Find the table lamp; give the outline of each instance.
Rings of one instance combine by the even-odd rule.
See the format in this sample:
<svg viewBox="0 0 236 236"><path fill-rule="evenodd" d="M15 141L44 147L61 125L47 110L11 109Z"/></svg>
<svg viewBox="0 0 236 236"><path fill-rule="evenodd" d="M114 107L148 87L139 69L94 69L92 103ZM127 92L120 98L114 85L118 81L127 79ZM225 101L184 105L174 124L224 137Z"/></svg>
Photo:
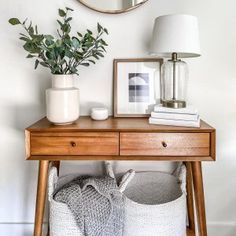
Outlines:
<svg viewBox="0 0 236 236"><path fill-rule="evenodd" d="M151 49L151 55L167 58L172 58L164 63L163 64L161 70L161 102L164 107L177 108L182 108L186 107L186 95L188 76L188 69L187 64L178 58L185 58L196 57L200 56L200 47L198 27L198 21L195 16L187 15L182 15L178 14L176 15L168 15L157 17L154 25Z"/></svg>

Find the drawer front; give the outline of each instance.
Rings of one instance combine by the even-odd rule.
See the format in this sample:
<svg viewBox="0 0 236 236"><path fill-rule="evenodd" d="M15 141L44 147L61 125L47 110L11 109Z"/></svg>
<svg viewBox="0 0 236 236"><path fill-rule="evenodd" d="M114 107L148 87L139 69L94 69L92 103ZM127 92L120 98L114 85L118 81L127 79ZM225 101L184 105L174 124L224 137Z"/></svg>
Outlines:
<svg viewBox="0 0 236 236"><path fill-rule="evenodd" d="M120 133L120 155L123 156L210 156L210 133Z"/></svg>
<svg viewBox="0 0 236 236"><path fill-rule="evenodd" d="M35 134L31 134L30 142L31 150L31 155L119 155L119 133L109 133L111 132L103 133L98 133L68 133L64 134L62 133L58 136L51 134L44 133L43 136Z"/></svg>

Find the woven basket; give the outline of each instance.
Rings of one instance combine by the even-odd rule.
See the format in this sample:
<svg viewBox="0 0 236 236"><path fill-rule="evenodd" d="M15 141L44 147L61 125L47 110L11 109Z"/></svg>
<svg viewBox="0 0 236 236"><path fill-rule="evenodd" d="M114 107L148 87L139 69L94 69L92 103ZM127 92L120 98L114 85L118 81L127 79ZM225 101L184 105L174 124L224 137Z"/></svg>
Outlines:
<svg viewBox="0 0 236 236"><path fill-rule="evenodd" d="M186 170L184 166L181 167L177 177L166 173L158 172L142 172L136 173L131 181L127 185L124 191L125 199L125 219L124 232L123 236L186 236L186 220L187 216L186 211Z"/></svg>
<svg viewBox="0 0 236 236"><path fill-rule="evenodd" d="M181 166L177 171L175 176L166 173L158 172L139 172L134 174L134 171L128 172L124 175L120 185L120 190L124 193L125 203L125 223L123 236L186 236L186 170L184 166ZM75 175L69 175L58 178L56 168L52 167L49 172L48 189L48 193L50 212L50 236L83 236L71 212L65 203L56 202L53 198L53 194L56 189L69 182L77 176ZM114 177L113 170L109 164L105 165L108 176Z"/></svg>
<svg viewBox="0 0 236 236"><path fill-rule="evenodd" d="M58 178L57 174L57 170L55 167L51 167L49 172L48 185L48 192L49 206L50 212L49 216L50 232L50 236L83 236L83 235L78 227L73 215L67 205L63 203L58 202L53 199L53 194L56 189L60 187L69 182L77 176L73 175L69 175L62 177Z"/></svg>

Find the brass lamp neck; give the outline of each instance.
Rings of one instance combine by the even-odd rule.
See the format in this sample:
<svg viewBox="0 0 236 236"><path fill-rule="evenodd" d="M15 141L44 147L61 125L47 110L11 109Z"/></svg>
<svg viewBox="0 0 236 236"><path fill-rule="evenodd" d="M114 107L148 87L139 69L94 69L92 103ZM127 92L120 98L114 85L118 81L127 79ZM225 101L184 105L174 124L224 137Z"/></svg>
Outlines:
<svg viewBox="0 0 236 236"><path fill-rule="evenodd" d="M174 61L178 61L177 53L172 53L172 59L170 60Z"/></svg>
<svg viewBox="0 0 236 236"><path fill-rule="evenodd" d="M171 55L171 59L167 60L169 61L174 62L182 61L178 58L178 54L176 53L172 53Z"/></svg>

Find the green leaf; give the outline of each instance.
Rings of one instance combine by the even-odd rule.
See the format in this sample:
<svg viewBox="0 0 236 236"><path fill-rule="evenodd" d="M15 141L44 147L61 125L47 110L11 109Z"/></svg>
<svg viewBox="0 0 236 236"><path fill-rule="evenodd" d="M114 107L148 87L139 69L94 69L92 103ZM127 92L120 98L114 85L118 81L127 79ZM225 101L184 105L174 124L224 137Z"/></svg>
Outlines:
<svg viewBox="0 0 236 236"><path fill-rule="evenodd" d="M59 47L62 45L62 40L59 40L59 38L56 42L56 46Z"/></svg>
<svg viewBox="0 0 236 236"><path fill-rule="evenodd" d="M99 60L99 57L98 56L94 54L93 57L98 60Z"/></svg>
<svg viewBox="0 0 236 236"><path fill-rule="evenodd" d="M100 39L101 44L105 46L109 46L108 45L103 39Z"/></svg>
<svg viewBox="0 0 236 236"><path fill-rule="evenodd" d="M77 69L74 67L73 66L70 70L71 73L73 74L77 72Z"/></svg>
<svg viewBox="0 0 236 236"><path fill-rule="evenodd" d="M69 41L71 41L71 39L70 35L66 34L64 37L64 40L68 42ZM71 45L70 42L69 45Z"/></svg>
<svg viewBox="0 0 236 236"><path fill-rule="evenodd" d="M77 32L78 36L81 37L82 37L82 34L79 32Z"/></svg>
<svg viewBox="0 0 236 236"><path fill-rule="evenodd" d="M21 36L29 38L28 37L28 36L22 33L20 33Z"/></svg>
<svg viewBox="0 0 236 236"><path fill-rule="evenodd" d="M65 51L63 49L60 53L60 58L64 60L63 61L65 60L63 59L65 56Z"/></svg>
<svg viewBox="0 0 236 236"><path fill-rule="evenodd" d="M22 24L25 25L25 23L26 23L28 19L26 18L23 22Z"/></svg>
<svg viewBox="0 0 236 236"><path fill-rule="evenodd" d="M102 48L105 53L106 51L106 50L104 46L101 46L101 48Z"/></svg>
<svg viewBox="0 0 236 236"><path fill-rule="evenodd" d="M34 42L36 43L40 43L44 38L44 36L42 35L38 35L34 34L30 36L32 37Z"/></svg>
<svg viewBox="0 0 236 236"><path fill-rule="evenodd" d="M57 32L60 37L61 37L61 34L57 28Z"/></svg>
<svg viewBox="0 0 236 236"><path fill-rule="evenodd" d="M34 68L37 69L39 62L39 60L37 59L35 60L35 64Z"/></svg>
<svg viewBox="0 0 236 236"><path fill-rule="evenodd" d="M54 44L54 41L50 40L45 40L45 44L48 46L50 46Z"/></svg>
<svg viewBox="0 0 236 236"><path fill-rule="evenodd" d="M51 41L55 38L51 35L44 35L44 38L47 40Z"/></svg>
<svg viewBox="0 0 236 236"><path fill-rule="evenodd" d="M104 56L102 53L98 52L96 54L101 57L105 57Z"/></svg>
<svg viewBox="0 0 236 236"><path fill-rule="evenodd" d="M11 18L11 20L10 18L8 22L12 25L16 25L21 24L20 20L17 18Z"/></svg>
<svg viewBox="0 0 236 236"><path fill-rule="evenodd" d="M57 20L58 23L62 28L63 24L61 21Z"/></svg>
<svg viewBox="0 0 236 236"><path fill-rule="evenodd" d="M41 65L45 67L48 67L47 63L43 62L40 62Z"/></svg>
<svg viewBox="0 0 236 236"><path fill-rule="evenodd" d="M43 50L47 51L56 47L57 46L56 43L54 43L52 44L47 47L43 46L44 45L41 46Z"/></svg>
<svg viewBox="0 0 236 236"><path fill-rule="evenodd" d="M87 60L90 62L94 64L95 64L95 61L94 61L90 59L91 60Z"/></svg>
<svg viewBox="0 0 236 236"><path fill-rule="evenodd" d="M49 65L53 66L57 65L57 62L53 61L55 60L50 59L45 61L48 63L46 64L51 64Z"/></svg>
<svg viewBox="0 0 236 236"><path fill-rule="evenodd" d="M74 37L72 41L72 44L75 49L77 49L80 45L80 43L78 39Z"/></svg>
<svg viewBox="0 0 236 236"><path fill-rule="evenodd" d="M72 52L68 50L65 51L65 56L69 58L72 58L74 56Z"/></svg>
<svg viewBox="0 0 236 236"><path fill-rule="evenodd" d="M70 26L68 24L64 24L61 28L63 32L68 33L70 32Z"/></svg>
<svg viewBox="0 0 236 236"><path fill-rule="evenodd" d="M66 7L66 10L70 11L74 11L72 8Z"/></svg>
<svg viewBox="0 0 236 236"><path fill-rule="evenodd" d="M35 31L37 35L38 33L38 28L36 24L35 26Z"/></svg>
<svg viewBox="0 0 236 236"><path fill-rule="evenodd" d="M54 53L52 52L47 51L45 54L48 59L53 59L54 55Z"/></svg>
<svg viewBox="0 0 236 236"><path fill-rule="evenodd" d="M64 39L64 41L63 42L65 47L67 48L71 48L72 43L71 39Z"/></svg>
<svg viewBox="0 0 236 236"><path fill-rule="evenodd" d="M30 35L34 34L34 28L31 26L28 28L29 32Z"/></svg>
<svg viewBox="0 0 236 236"><path fill-rule="evenodd" d="M65 22L67 23L72 20L72 17L70 17L66 19Z"/></svg>
<svg viewBox="0 0 236 236"><path fill-rule="evenodd" d="M87 42L83 44L85 45L83 46L89 47L93 46L93 43L91 42Z"/></svg>
<svg viewBox="0 0 236 236"><path fill-rule="evenodd" d="M89 34L92 34L92 30L91 32L88 28L87 31Z"/></svg>
<svg viewBox="0 0 236 236"><path fill-rule="evenodd" d="M26 42L23 46L23 47L26 51L31 52L31 43L30 42Z"/></svg>
<svg viewBox="0 0 236 236"><path fill-rule="evenodd" d="M98 23L97 24L97 28L99 34L102 30L104 28Z"/></svg>
<svg viewBox="0 0 236 236"><path fill-rule="evenodd" d="M58 10L59 16L63 17L66 16L66 12L64 10L60 9Z"/></svg>
<svg viewBox="0 0 236 236"><path fill-rule="evenodd" d="M75 55L77 59L83 59L83 53L82 53L78 51L76 51L74 55Z"/></svg>
<svg viewBox="0 0 236 236"><path fill-rule="evenodd" d="M34 55L30 54L28 54L26 58L31 58L36 57Z"/></svg>
<svg viewBox="0 0 236 236"><path fill-rule="evenodd" d="M19 39L27 42L29 39L25 37L20 37Z"/></svg>
<svg viewBox="0 0 236 236"><path fill-rule="evenodd" d="M89 63L81 63L82 66L84 66L88 67L89 65Z"/></svg>
<svg viewBox="0 0 236 236"><path fill-rule="evenodd" d="M109 34L107 29L105 28L104 27L104 32L108 35Z"/></svg>
<svg viewBox="0 0 236 236"><path fill-rule="evenodd" d="M36 53L40 53L41 50L40 47L39 47L31 41L26 42L23 46L23 48L27 51L32 54Z"/></svg>

